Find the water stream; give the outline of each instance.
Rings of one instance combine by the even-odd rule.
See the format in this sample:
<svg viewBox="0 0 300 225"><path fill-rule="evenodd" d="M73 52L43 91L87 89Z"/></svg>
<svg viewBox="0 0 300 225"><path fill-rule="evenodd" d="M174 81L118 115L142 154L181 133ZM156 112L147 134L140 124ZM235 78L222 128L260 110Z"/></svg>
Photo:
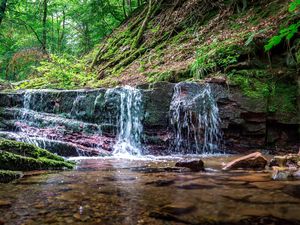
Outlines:
<svg viewBox="0 0 300 225"><path fill-rule="evenodd" d="M189 90L185 90L183 85L180 83L175 86L173 97L170 108L171 120L171 124L173 128L174 134L173 144L171 146L171 151L176 153L189 154L187 153L201 154L214 153L220 151L221 149L222 132L220 127L221 121L219 115L218 107L209 85L207 84L203 86L195 86L196 90L188 94Z"/></svg>
<svg viewBox="0 0 300 225"><path fill-rule="evenodd" d="M43 173L25 177L11 184L0 184L0 220L8 225L73 224L146 224L168 225L172 224L239 225L290 225L299 224L300 186L300 181L271 181L270 174L245 171L224 172L220 170L222 162L227 162L233 158L227 157L214 157L204 158L205 164L208 169L205 173L195 173L179 168L173 168L177 158L154 158L150 160L132 160L115 158L87 158L78 160L78 168L73 171Z"/></svg>
<svg viewBox="0 0 300 225"><path fill-rule="evenodd" d="M106 98L116 93L119 97L119 105L118 128L118 132L116 144L113 147L114 151L113 152L114 155L133 155L138 156L142 155L142 148L141 139L143 130L142 119L143 115L142 106L142 95L140 90L128 86L124 86L126 87L115 89L109 89L106 93Z"/></svg>

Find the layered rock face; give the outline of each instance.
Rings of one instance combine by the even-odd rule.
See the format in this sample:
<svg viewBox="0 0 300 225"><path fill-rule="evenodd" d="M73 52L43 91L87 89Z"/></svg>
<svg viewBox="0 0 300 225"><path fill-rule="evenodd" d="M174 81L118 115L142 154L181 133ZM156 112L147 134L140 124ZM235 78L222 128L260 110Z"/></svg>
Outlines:
<svg viewBox="0 0 300 225"><path fill-rule="evenodd" d="M141 154L204 153L211 153L225 150L229 152L243 152L248 149L259 148L266 148L277 151L285 148L296 151L299 144L299 122L296 115L290 114L280 115L275 113L271 114L267 112L267 102L263 100L245 97L238 87L228 86L223 82L201 83L183 83L175 84L162 82L150 85L144 85L137 87L139 94L126 88L64 91L56 90L21 91L10 93L0 93L1 116L0 123L1 135L8 138L34 143L65 156L111 154L116 144L129 143L129 147L136 155L135 148L140 148Z"/></svg>

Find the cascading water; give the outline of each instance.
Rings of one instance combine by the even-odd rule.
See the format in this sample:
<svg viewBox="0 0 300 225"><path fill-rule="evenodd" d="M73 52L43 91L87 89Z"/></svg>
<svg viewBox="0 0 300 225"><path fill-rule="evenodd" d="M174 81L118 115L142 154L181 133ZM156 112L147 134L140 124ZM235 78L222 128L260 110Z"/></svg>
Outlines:
<svg viewBox="0 0 300 225"><path fill-rule="evenodd" d="M15 133L15 138L16 140L36 145L36 146L44 148L46 146L45 139L41 137L37 139L31 137L38 136L38 135L31 130L26 129L28 116L31 109L32 97L34 93L35 92L31 90L27 90L24 94L23 103L23 107L20 114L17 118L18 122L15 124L17 129L20 131L16 134Z"/></svg>
<svg viewBox="0 0 300 225"><path fill-rule="evenodd" d="M113 95L117 95L119 100L119 104L118 108L119 112L118 119L118 132L117 139L116 143L113 148L114 149L113 154L116 155L133 155L138 156L142 154L141 151L142 147L141 142L141 137L143 130L142 121L141 123L142 115L142 95L140 90L127 86L121 88L111 89L106 92L105 97L108 98Z"/></svg>
<svg viewBox="0 0 300 225"><path fill-rule="evenodd" d="M202 85L194 84L194 90L188 90L184 88L184 84L180 83L175 86L170 109L170 115L171 121L170 121L174 131L174 139L170 149L171 152L183 154L199 154L214 153L218 150L220 150L220 145L222 137L222 133L220 127L220 122L219 111L215 100L212 94L211 88L208 84Z"/></svg>

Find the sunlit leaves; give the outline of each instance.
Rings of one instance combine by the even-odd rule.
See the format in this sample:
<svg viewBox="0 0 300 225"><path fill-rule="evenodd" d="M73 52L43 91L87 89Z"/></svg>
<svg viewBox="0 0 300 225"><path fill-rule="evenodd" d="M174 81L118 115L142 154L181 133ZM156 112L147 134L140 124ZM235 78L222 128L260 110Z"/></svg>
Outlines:
<svg viewBox="0 0 300 225"><path fill-rule="evenodd" d="M299 21L296 23L292 24L286 28L284 28L280 30L278 35L272 37L264 47L265 49L265 51L269 51L273 48L281 43L283 39L287 39L285 40L289 41L293 38L296 33L297 35L298 30L300 26L300 21ZM300 7L300 0L295 0L290 4L289 9L289 11L292 13L296 12Z"/></svg>

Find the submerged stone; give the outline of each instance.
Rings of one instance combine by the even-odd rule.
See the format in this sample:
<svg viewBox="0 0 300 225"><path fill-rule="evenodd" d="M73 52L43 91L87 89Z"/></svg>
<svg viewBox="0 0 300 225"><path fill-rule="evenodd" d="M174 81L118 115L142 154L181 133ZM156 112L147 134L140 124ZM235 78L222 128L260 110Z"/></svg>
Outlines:
<svg viewBox="0 0 300 225"><path fill-rule="evenodd" d="M186 203L175 203L177 204L172 204L164 206L159 210L162 212L164 212L175 215L180 215L190 213L196 210L196 207L193 205Z"/></svg>
<svg viewBox="0 0 300 225"><path fill-rule="evenodd" d="M169 186L175 183L175 180L156 180L158 181L147 182L146 185L154 185L156 187L162 187Z"/></svg>
<svg viewBox="0 0 300 225"><path fill-rule="evenodd" d="M204 166L204 162L201 160L186 160L184 161L179 161L174 165L177 167L182 167L189 168L191 171L196 172L203 171L205 170Z"/></svg>
<svg viewBox="0 0 300 225"><path fill-rule="evenodd" d="M1 208L6 207L10 207L11 206L11 202L4 200L0 200L0 206Z"/></svg>
<svg viewBox="0 0 300 225"><path fill-rule="evenodd" d="M224 167L223 166L223 170L244 169L248 169L261 170L265 169L265 168L267 164L267 160L260 152L256 152L239 158L230 162Z"/></svg>
<svg viewBox="0 0 300 225"><path fill-rule="evenodd" d="M20 172L13 171L1 170L0 170L0 183L8 183L16 179L18 179L22 177L24 175Z"/></svg>

